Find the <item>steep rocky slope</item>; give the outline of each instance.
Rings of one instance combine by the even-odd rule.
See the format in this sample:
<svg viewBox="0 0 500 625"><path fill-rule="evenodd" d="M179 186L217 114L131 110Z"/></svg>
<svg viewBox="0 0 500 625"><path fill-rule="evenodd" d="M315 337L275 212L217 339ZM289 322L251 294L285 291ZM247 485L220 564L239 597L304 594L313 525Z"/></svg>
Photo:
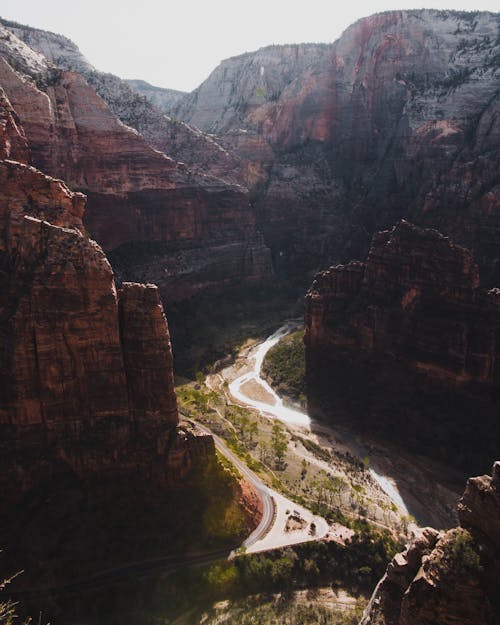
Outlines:
<svg viewBox="0 0 500 625"><path fill-rule="evenodd" d="M187 94L186 92L165 88L155 86L143 80L137 79L126 79L125 82L135 91L136 91L143 96L165 114L169 115L174 105Z"/></svg>
<svg viewBox="0 0 500 625"><path fill-rule="evenodd" d="M178 416L173 383L172 356L167 326L156 286L125 283L117 293L110 265L100 247L88 238L81 225L85 196L72 193L60 182L32 168L13 161L1 161L0 243L1 285L0 317L1 329L0 387L2 513L8 504L18 501L29 490L60 471L71 471L88 480L94 477L130 473L170 485L183 478L194 464L208 458L212 442L207 441L205 458L196 458L199 448L177 432Z"/></svg>
<svg viewBox="0 0 500 625"><path fill-rule="evenodd" d="M124 282L117 291L110 265L100 246L89 238L82 223L86 197L70 191L64 183L18 161L3 158L0 162L0 428L0 524L2 539L1 580L20 568L26 572L2 592L5 598L11 590L65 583L126 562L197 549L232 545L253 528L260 514L251 487L244 490L217 462L212 438L192 424L179 424L169 331L156 285ZM22 158L26 147L5 98L2 107L2 154Z"/></svg>
<svg viewBox="0 0 500 625"><path fill-rule="evenodd" d="M332 46L276 46L224 61L201 86L178 103L175 114L205 131L217 132L220 140L247 161L247 181L253 190L259 222L272 249L294 271L366 254L372 233L404 216L421 225L436 227L473 249L489 285L498 281L499 123L499 14L425 10L387 12L363 19L348 28Z"/></svg>
<svg viewBox="0 0 500 625"><path fill-rule="evenodd" d="M433 230L419 228L401 220L392 230L378 233L374 238L366 261L336 266L318 274L306 297L305 316L309 395L310 409L330 413L346 410L370 432L395 437L406 445L446 459L449 463L476 470L492 460L500 442L500 434L497 417L499 390L499 352L498 337L500 330L499 293L497 289L485 290L480 287L478 268L469 251Z"/></svg>
<svg viewBox="0 0 500 625"><path fill-rule="evenodd" d="M417 536L404 553L398 554L388 566L386 574L379 583L359 625L451 625L458 622L464 625L495 625L500 617L499 584L500 527L498 523L500 516L500 461L493 465L492 477L485 475L470 479L458 507L460 526L443 534L427 527Z"/></svg>
<svg viewBox="0 0 500 625"><path fill-rule="evenodd" d="M61 69L30 48L5 27L0 27L0 82L23 130L30 149L30 163L51 175L63 178L71 187L85 191L89 199L84 222L92 235L108 250L125 247L119 258L134 259L138 254L142 260L151 253L155 261L160 257L166 268L176 263L180 250L187 250L182 278L172 277L169 268L156 278L164 296L175 300L212 285L258 281L271 275L269 253L256 233L255 220L245 189L205 175L196 174L152 147L145 138L121 122L89 83L94 76L103 90L106 84L119 82L121 88L132 94L131 89L114 77L89 72L88 67L82 74ZM49 47L53 59L59 61L67 53L54 45ZM37 46L48 54L39 31L27 30L30 37L37 35ZM199 133L188 132L193 142L204 141ZM69 59L79 70L82 64L75 61L76 53ZM197 263L190 263L189 254L195 254ZM126 99L119 97L120 104L126 108ZM222 150L213 144L217 153Z"/></svg>
<svg viewBox="0 0 500 625"><path fill-rule="evenodd" d="M176 101L186 94L172 90L156 88L143 81L126 81L112 74L98 71L86 59L75 44L64 36L0 19L3 26L33 50L39 53L50 63L62 70L80 73L106 103L114 114L125 124L136 130L155 148L163 152L177 161L189 164L191 170L203 175L211 175L235 182L241 179L239 172L241 165L238 159L220 146L213 138L181 122L173 120L165 109L166 101Z"/></svg>

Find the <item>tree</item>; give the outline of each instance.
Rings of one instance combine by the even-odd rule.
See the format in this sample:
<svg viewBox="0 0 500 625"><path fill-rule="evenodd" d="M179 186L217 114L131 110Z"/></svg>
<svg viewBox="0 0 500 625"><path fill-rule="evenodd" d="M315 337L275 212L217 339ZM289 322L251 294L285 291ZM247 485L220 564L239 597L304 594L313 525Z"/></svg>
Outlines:
<svg viewBox="0 0 500 625"><path fill-rule="evenodd" d="M274 423L272 428L271 441L272 448L275 455L276 467L278 469L283 468L284 459L288 446L288 440L285 432L283 428L280 423Z"/></svg>

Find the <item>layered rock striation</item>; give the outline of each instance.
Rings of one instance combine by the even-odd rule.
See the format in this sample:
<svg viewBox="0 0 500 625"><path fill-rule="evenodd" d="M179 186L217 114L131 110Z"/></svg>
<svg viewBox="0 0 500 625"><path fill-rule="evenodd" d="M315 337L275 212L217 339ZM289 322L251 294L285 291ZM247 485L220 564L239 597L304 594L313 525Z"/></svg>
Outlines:
<svg viewBox="0 0 500 625"><path fill-rule="evenodd" d="M420 532L404 552L396 555L387 568L387 572L377 586L361 621L360 625L429 625L460 623L466 625L495 625L500 617L499 588L499 566L500 528L497 522L500 514L500 462L495 462L492 477L486 475L469 479L464 495L458 505L460 526L442 534L429 527Z"/></svg>
<svg viewBox="0 0 500 625"><path fill-rule="evenodd" d="M437 228L473 250L485 280L492 287L498 282L498 214L499 106L498 93L499 15L491 13L421 10L380 13L354 23L331 45L275 46L225 60L197 90L181 99L175 110L179 118L218 135L218 140L241 156L247 165L247 182L252 190L260 226L276 257L283 258L292 273L365 255L372 235L403 216L420 225Z"/></svg>
<svg viewBox="0 0 500 625"><path fill-rule="evenodd" d="M496 416L499 398L499 351L500 313L497 289L485 290L480 287L479 270L470 252L434 230L420 228L402 220L392 229L375 235L366 261L336 266L318 275L307 295L305 316L310 406L321 411L325 406L327 413L346 410L372 433L400 437L410 446L444 458L450 463L463 466L482 466L493 456L500 441L500 433Z"/></svg>
<svg viewBox="0 0 500 625"><path fill-rule="evenodd" d="M118 78L93 71L74 46L58 36L27 28L0 26L0 83L28 146L27 161L50 175L64 179L71 188L84 191L88 198L85 223L92 236L107 250L125 249L119 258L144 257L154 248L153 258L163 257L165 265L171 264L180 250L213 249L213 258L217 258L219 248L232 245L237 258L232 264L188 266L181 281L183 297L204 288L207 283L239 283L266 280L272 276L269 253L264 246L253 244L258 240L255 219L245 188L205 174L198 173L165 155L143 126L144 136L124 124L112 110L121 108L121 118L130 124L135 120L154 118L167 125L171 135L175 134L174 127L184 129L185 137L175 136L195 151L203 142L210 146L203 153L208 161L215 162L214 153L230 158L221 147L179 123L172 123ZM160 278L163 296L175 299L179 280L174 281L167 270ZM248 265L238 262L250 245L262 258L244 275ZM15 33L21 35L40 52L28 47ZM98 92L114 103L111 109ZM200 271L204 274L211 273L211 281L200 277ZM159 129L165 140L167 131Z"/></svg>
<svg viewBox="0 0 500 625"><path fill-rule="evenodd" d="M101 248L88 237L82 225L85 196L71 191L62 183L29 166L13 161L0 161L0 183L2 190L0 201L0 399L2 515L30 490L61 473L75 474L84 481L131 475L169 486L186 477L196 463L207 461L211 447L207 445L205 455L190 448L189 436L177 433L178 416L173 382L171 349L168 328L156 286L125 283L117 293L111 268Z"/></svg>

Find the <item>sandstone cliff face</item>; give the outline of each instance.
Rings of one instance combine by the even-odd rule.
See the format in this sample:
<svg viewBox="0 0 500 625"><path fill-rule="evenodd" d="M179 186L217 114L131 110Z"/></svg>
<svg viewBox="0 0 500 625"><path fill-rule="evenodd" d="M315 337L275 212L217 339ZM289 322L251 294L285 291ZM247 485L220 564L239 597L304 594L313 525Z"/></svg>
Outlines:
<svg viewBox="0 0 500 625"><path fill-rule="evenodd" d="M440 534L428 527L413 540L404 553L398 554L388 566L387 571L375 590L360 625L450 625L457 623L472 625L492 625L498 622L500 616L498 564L499 558L500 528L495 521L500 515L499 479L500 463L496 462L493 468L493 477L485 476L470 479L458 507L461 527Z"/></svg>
<svg viewBox="0 0 500 625"><path fill-rule="evenodd" d="M81 74L108 106L113 113L125 124L136 130L147 140L150 145L166 154L175 160L189 165L190 170L203 176L208 175L219 177L233 183L242 181L239 159L220 146L213 138L181 122L173 120L168 115L169 109L168 102L174 103L186 94L172 90L156 88L143 81L125 81L111 74L100 72L92 67L73 42L60 35L3 20L3 24L8 30L33 50L40 54L50 63L63 70Z"/></svg>
<svg viewBox="0 0 500 625"><path fill-rule="evenodd" d="M434 230L422 229L402 221L392 229L375 235L365 263L355 262L334 267L318 275L306 297L305 338L308 353L309 379L312 404L333 401L338 390L339 408L343 403L357 413L370 430L407 433L407 444L420 446L429 453L446 454L448 436L456 453L450 461L457 464L480 461L480 447L484 444L484 456L493 454L500 441L495 415L498 404L499 373L498 369L500 320L497 289L487 291L480 288L478 268L469 252ZM483 425L472 424L467 412L470 408ZM358 388L363 388L363 399L358 396Z"/></svg>
<svg viewBox="0 0 500 625"><path fill-rule="evenodd" d="M207 445L203 453L192 444L193 435L176 433L178 419L172 372L172 356L167 326L157 288L151 285L125 284L117 294L110 265L100 247L86 236L82 223L85 196L70 192L64 184L31 167L12 161L0 161L0 183L3 191L0 200L0 410L2 482L2 515L29 490L60 473L72 472L84 480L130 474L171 486L185 477L196 463L207 461L213 445Z"/></svg>
<svg viewBox="0 0 500 625"><path fill-rule="evenodd" d="M169 128L181 143L185 140L173 128L180 128L189 139L186 149L196 148L200 142L209 145L205 160L212 161L212 151L229 158L222 148L181 124L173 124L116 77L93 72L85 63L76 61L79 51L66 55L67 39L59 51L58 37L29 29L22 35L47 54L51 51L53 61L74 65L82 74L57 68L13 34L21 29L16 27L13 32L1 25L0 54L0 82L27 140L30 162L49 174L63 178L70 186L84 191L89 198L84 221L91 234L108 250L129 246L123 256L130 257L138 245L143 258L152 244L162 244L154 249L157 259L159 246L166 265L172 262L180 248L213 248L215 258L220 245L237 244L237 259L229 266L198 265L190 268L191 279L180 289L186 296L203 288L206 283L253 281L258 268L263 270L256 280L268 279L272 273L268 251L261 246L263 260L253 266L248 276L241 272L242 266L238 259L256 237L255 219L245 189L206 175L196 174L152 147L144 137L122 123L98 94L92 84L99 84L99 90L133 116L146 109ZM140 108L127 107L127 93ZM176 285L170 282L171 291L166 287L167 294L175 295ZM209 282L196 274L201 272L212 276ZM48 38L50 45L41 45Z"/></svg>
<svg viewBox="0 0 500 625"><path fill-rule="evenodd" d="M253 190L260 225L275 254L284 255L293 271L365 255L372 233L405 216L422 225L435 227L474 250L485 279L492 286L498 281L498 217L499 193L497 172L499 136L498 65L499 14L424 10L388 12L365 18L354 24L331 46L273 47L224 61L201 86L177 105L176 112L180 118L218 136L247 162L247 182Z"/></svg>

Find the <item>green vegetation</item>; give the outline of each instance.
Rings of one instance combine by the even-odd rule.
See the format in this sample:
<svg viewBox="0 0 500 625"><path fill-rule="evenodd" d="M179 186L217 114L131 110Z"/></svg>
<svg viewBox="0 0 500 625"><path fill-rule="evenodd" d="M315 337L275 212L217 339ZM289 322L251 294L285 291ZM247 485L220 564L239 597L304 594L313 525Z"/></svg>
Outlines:
<svg viewBox="0 0 500 625"><path fill-rule="evenodd" d="M203 625L218 625L223 622L233 625L273 625L284 623L288 625L352 625L359 622L367 600L360 596L357 600L352 597L352 606L335 605L335 596L329 588L304 591L296 591L279 593L270 596L269 593L254 595L241 600L233 601L228 605L224 602L217 603L203 614ZM327 593L326 600L323 604L323 597Z"/></svg>
<svg viewBox="0 0 500 625"><path fill-rule="evenodd" d="M279 422L275 422L272 426L271 441L272 449L274 453L275 457L275 465L277 469L281 469L283 467L285 455L288 447L288 439L286 435L285 431L283 427Z"/></svg>
<svg viewBox="0 0 500 625"><path fill-rule="evenodd" d="M152 574L142 581L134 575L128 582L90 591L72 592L53 598L58 607L57 613L50 612L51 622L77 620L76 615L85 615L85 622L92 623L105 622L109 625L148 625L171 622L193 625L206 621L204 615L214 615L216 602L229 600L223 610L231 610L235 603L252 602L252 597L259 595L258 605L262 605L261 620L251 620L241 615L225 622L264 625L289 621L273 620L276 614L284 615L295 606L294 593L302 591L305 604L314 610L318 610L314 597L315 589L327 588L346 591L353 596L363 598L356 604L353 600L353 607L360 611L398 546L388 534L370 529L365 523L347 548L332 542L308 543L260 554L245 554L231 561L223 560L204 566L179 569L172 573ZM349 623L354 621L326 620L322 616L318 623ZM289 623L310 623L312 620L290 620ZM45 615L49 613L44 605L39 605ZM301 606L297 614L305 614ZM277 600L272 594L280 595Z"/></svg>
<svg viewBox="0 0 500 625"><path fill-rule="evenodd" d="M281 393L300 403L305 404L306 383L305 382L305 347L302 340L303 334L302 329L297 331L285 337L269 350L264 360L262 370L264 375L276 390Z"/></svg>
<svg viewBox="0 0 500 625"><path fill-rule="evenodd" d="M444 555L446 567L451 569L453 574L468 579L476 576L482 573L483 569L475 541L471 534L465 529L461 528L456 528L449 533L450 539L449 546Z"/></svg>

